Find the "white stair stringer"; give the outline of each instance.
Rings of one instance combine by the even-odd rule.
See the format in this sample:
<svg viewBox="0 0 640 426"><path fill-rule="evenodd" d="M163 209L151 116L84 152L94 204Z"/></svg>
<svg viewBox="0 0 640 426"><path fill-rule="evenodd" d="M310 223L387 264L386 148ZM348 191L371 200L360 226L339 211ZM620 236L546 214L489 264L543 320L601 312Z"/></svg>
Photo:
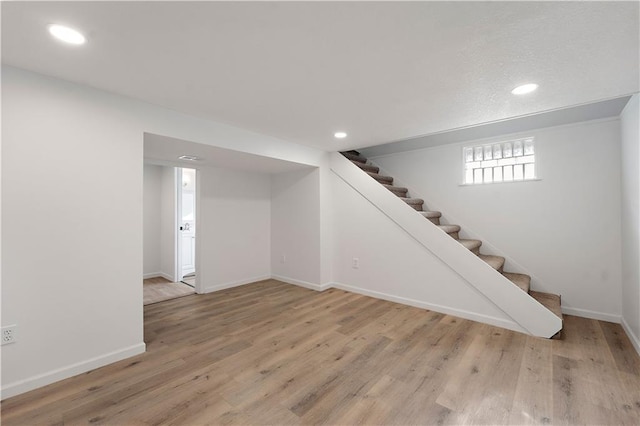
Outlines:
<svg viewBox="0 0 640 426"><path fill-rule="evenodd" d="M550 338L562 329L562 320L458 242L449 236L411 207L339 153L331 153L331 170L413 238L459 275L482 295L488 299L515 323L531 335L539 337Z"/></svg>

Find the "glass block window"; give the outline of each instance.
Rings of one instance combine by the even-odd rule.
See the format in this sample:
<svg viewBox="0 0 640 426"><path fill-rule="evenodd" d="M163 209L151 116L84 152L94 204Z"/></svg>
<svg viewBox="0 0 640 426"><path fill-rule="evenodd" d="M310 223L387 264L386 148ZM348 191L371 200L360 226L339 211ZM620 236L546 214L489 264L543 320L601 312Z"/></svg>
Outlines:
<svg viewBox="0 0 640 426"><path fill-rule="evenodd" d="M535 156L535 146L533 137L511 141L473 146L463 147L464 179L464 184L479 184L529 180L536 179Z"/></svg>

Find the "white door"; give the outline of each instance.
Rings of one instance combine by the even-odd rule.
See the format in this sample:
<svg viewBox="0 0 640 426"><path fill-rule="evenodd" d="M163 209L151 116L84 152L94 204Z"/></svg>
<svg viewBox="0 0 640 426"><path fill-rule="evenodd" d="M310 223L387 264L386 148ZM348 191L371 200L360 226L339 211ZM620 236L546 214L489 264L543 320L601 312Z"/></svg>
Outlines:
<svg viewBox="0 0 640 426"><path fill-rule="evenodd" d="M195 274L195 264L196 212L196 173L195 169L180 168L177 171L177 210L178 242L177 246L178 262L178 280L182 280L186 275Z"/></svg>

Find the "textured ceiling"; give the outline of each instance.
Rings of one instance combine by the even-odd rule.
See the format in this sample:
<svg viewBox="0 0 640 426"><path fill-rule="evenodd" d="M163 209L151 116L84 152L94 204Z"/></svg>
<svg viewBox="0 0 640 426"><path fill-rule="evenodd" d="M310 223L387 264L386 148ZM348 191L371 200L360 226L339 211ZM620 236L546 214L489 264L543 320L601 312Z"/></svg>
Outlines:
<svg viewBox="0 0 640 426"><path fill-rule="evenodd" d="M104 89L209 119L224 122L286 140L330 150L363 147L488 122L612 98L639 91L638 2L140 2L2 2L2 59L4 63ZM89 43L83 47L69 47L49 38L45 25L55 22L71 25L87 33ZM518 98L509 93L514 86L531 80L540 84L539 91ZM350 137L336 142L332 133L344 129Z"/></svg>

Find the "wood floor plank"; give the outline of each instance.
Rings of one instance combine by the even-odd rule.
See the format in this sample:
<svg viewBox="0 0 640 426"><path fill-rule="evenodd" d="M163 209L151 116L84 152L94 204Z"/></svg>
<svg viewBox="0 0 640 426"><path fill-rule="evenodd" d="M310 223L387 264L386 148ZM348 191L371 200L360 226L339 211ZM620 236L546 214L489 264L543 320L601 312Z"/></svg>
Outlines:
<svg viewBox="0 0 640 426"><path fill-rule="evenodd" d="M303 416L316 405L321 404L334 389L344 383L350 375L349 373L358 371L366 366L366 361L372 356L380 352L390 343L389 339L383 336L378 336L369 342L361 340L355 341L351 341L344 349L344 356L337 356L329 364L325 366L326 373L309 382L303 387L302 391L297 393L290 401L285 402L285 405L289 406L292 412L301 417Z"/></svg>
<svg viewBox="0 0 640 426"><path fill-rule="evenodd" d="M527 337L521 364L509 423L521 425L536 424L548 424L552 422L553 416L553 400L552 393L548 391L553 385L553 369L552 365L553 347L552 340L546 340L533 337Z"/></svg>
<svg viewBox="0 0 640 426"><path fill-rule="evenodd" d="M413 349L402 356L400 360L391 371L390 375L402 381L409 395L418 392L423 400L435 405L437 399L442 393L453 369L461 360L472 340L469 336L473 335L474 323L467 321L460 321L456 323L451 323L439 320L432 328L432 333L420 345L416 345Z"/></svg>
<svg viewBox="0 0 640 426"><path fill-rule="evenodd" d="M161 277L157 277L143 280L143 301L144 305L148 305L171 299L182 297L195 294L195 290L193 287L180 282L172 282Z"/></svg>
<svg viewBox="0 0 640 426"><path fill-rule="evenodd" d="M578 362L577 360L557 355L553 355L553 371L554 383L553 392L554 414L554 420L564 424L586 424L588 419L588 414L583 412L587 404L581 401L575 386L576 371Z"/></svg>
<svg viewBox="0 0 640 426"><path fill-rule="evenodd" d="M540 339L450 316L334 289L318 292L271 280L264 281L205 295L185 297L145 306L145 336L147 353L2 401L1 420L4 425L77 424L139 425L316 424L579 424L640 425L640 359L619 325L565 315L563 340Z"/></svg>
<svg viewBox="0 0 640 426"><path fill-rule="evenodd" d="M393 388L393 384L397 380L387 375L378 378L378 380L373 384L362 398L358 400L342 415L341 420L342 424L373 425L377 425L384 424L385 419L388 417L392 409L391 405L386 402L396 400L395 396L392 394Z"/></svg>
<svg viewBox="0 0 640 426"><path fill-rule="evenodd" d="M521 365L525 335L507 332L493 327L484 326L485 332L477 334L462 357L461 361L453 370L453 380L449 381L440 397L435 402L455 412L462 414L461 418L466 424L472 419L481 423L508 424L517 382L518 373Z"/></svg>
<svg viewBox="0 0 640 426"><path fill-rule="evenodd" d="M356 311L351 315L349 316L350 320L345 322L340 322L341 326L336 330L343 334L350 335L371 322L372 318L376 318L392 310L392 304L386 301L380 300L376 300L374 304L368 305L362 310Z"/></svg>
<svg viewBox="0 0 640 426"><path fill-rule="evenodd" d="M620 325L608 322L601 321L599 324L602 329L605 338L608 344L608 347L616 363L618 369L629 374L640 375L640 358L633 353L627 350L632 345L628 337Z"/></svg>

